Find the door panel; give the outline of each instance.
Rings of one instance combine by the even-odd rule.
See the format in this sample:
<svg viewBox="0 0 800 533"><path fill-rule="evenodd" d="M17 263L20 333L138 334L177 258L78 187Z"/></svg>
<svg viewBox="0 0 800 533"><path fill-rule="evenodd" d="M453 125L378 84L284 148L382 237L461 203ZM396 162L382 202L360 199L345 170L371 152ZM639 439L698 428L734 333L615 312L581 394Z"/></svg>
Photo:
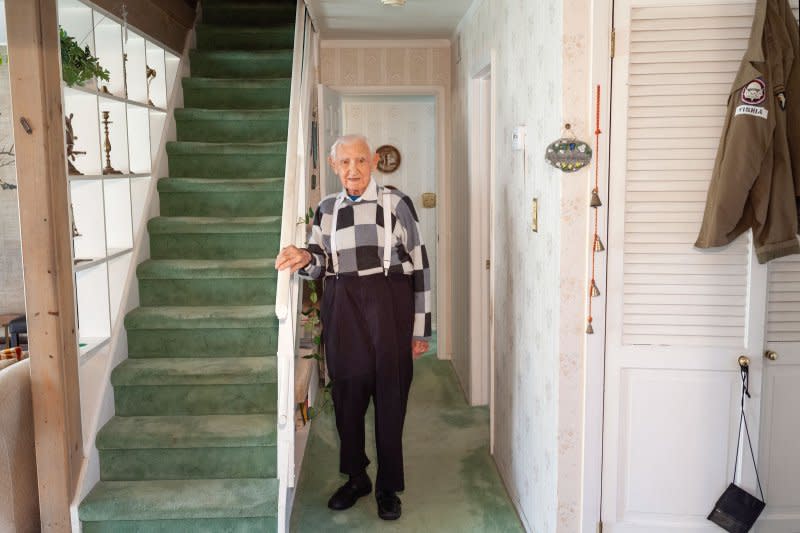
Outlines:
<svg viewBox="0 0 800 533"><path fill-rule="evenodd" d="M327 162L331 147L338 137L342 136L342 98L341 94L324 85L319 84L318 88L319 130L319 142L321 174L321 192L323 197L327 195L341 190L341 182Z"/></svg>
<svg viewBox="0 0 800 533"><path fill-rule="evenodd" d="M760 391L766 303L766 268L756 263L749 234L726 247L708 251L694 248L723 123L729 89L745 49L756 3L673 0L616 0L615 5L616 54L613 69L610 204L608 256L606 363L602 500L603 531L639 533L686 533L719 531L705 518L731 479L736 452L740 387L738 356L749 355L751 391ZM761 395L753 394L746 407L752 433L758 434ZM747 489L755 488L754 471L748 461L740 461L738 480Z"/></svg>
<svg viewBox="0 0 800 533"><path fill-rule="evenodd" d="M758 533L783 533L800 531L800 455L797 450L800 439L800 417L797 410L800 405L800 256L790 256L771 263L769 269L769 284L767 338L767 349L778 355L775 361L766 360L764 370L760 471L768 505L758 523Z"/></svg>

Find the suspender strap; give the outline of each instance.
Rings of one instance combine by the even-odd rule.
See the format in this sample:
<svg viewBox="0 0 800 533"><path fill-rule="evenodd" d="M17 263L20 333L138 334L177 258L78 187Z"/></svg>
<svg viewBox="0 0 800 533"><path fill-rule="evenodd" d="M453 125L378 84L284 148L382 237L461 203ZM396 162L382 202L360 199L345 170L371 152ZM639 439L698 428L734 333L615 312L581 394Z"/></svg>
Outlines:
<svg viewBox="0 0 800 533"><path fill-rule="evenodd" d="M391 193L388 189L384 189L383 194L383 215L384 237L384 243L383 266L385 276L388 276L391 260L391 253L393 241L392 239L393 235L391 221Z"/></svg>
<svg viewBox="0 0 800 533"><path fill-rule="evenodd" d="M339 270L339 261L336 242L338 215L339 210L345 198L345 193L340 194L335 203L332 217L331 240L331 257L334 273L338 278Z"/></svg>

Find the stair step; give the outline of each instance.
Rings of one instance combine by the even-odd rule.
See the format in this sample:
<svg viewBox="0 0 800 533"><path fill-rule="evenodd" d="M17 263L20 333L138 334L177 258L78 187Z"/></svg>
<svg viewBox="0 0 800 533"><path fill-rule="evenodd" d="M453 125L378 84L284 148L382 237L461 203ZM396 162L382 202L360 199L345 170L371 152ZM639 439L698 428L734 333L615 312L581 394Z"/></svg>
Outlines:
<svg viewBox="0 0 800 533"><path fill-rule="evenodd" d="M274 311L274 306L267 305L253 306L232 306L175 307L139 307L128 313L125 318L125 326L128 330L137 329L157 330L162 329L232 329L261 328L272 326L277 326L277 318Z"/></svg>
<svg viewBox="0 0 800 533"><path fill-rule="evenodd" d="M275 357L229 357L225 358L193 358L127 359L112 371L111 382L114 387L116 416L149 416L272 413L276 412L277 390L277 362Z"/></svg>
<svg viewBox="0 0 800 533"><path fill-rule="evenodd" d="M252 217L230 218L198 217L157 217L147 222L150 235L151 258L156 259L238 259L275 257L279 251L280 239L280 217Z"/></svg>
<svg viewBox="0 0 800 533"><path fill-rule="evenodd" d="M276 446L277 432L275 414L251 415L161 416L127 417L114 417L99 433L96 441L100 456L101 480L184 479L206 479L272 477L276 475L277 450Z"/></svg>
<svg viewBox="0 0 800 533"><path fill-rule="evenodd" d="M217 179L195 178L165 178L158 181L161 215L170 217L174 216L215 217L244 217L277 216L282 213L284 178L250 179Z"/></svg>
<svg viewBox="0 0 800 533"><path fill-rule="evenodd" d="M252 143L218 143L196 142L168 142L167 147L170 176L175 177L221 178L232 177L239 179L248 179L280 176L285 174L286 154L286 142Z"/></svg>
<svg viewBox="0 0 800 533"><path fill-rule="evenodd" d="M283 108L289 107L291 84L291 78L281 78L265 80L247 79L236 79L191 77L182 79L185 106L193 108L214 109L260 109Z"/></svg>
<svg viewBox="0 0 800 533"><path fill-rule="evenodd" d="M229 260L150 260L138 265L137 272L139 286L140 302L142 306L189 306L244 305L269 305L275 302L277 275L273 258L259 259Z"/></svg>
<svg viewBox="0 0 800 533"><path fill-rule="evenodd" d="M176 110L175 115L178 141L193 141L223 143L264 143L287 140L288 120L289 111L285 108L262 110L213 110L189 108Z"/></svg>
<svg viewBox="0 0 800 533"><path fill-rule="evenodd" d="M171 358L145 360L137 359L128 359L124 361L112 371L111 382L115 387L136 386L166 387L192 385L245 385L265 383L272 383L276 381L276 357L236 357L227 359Z"/></svg>
<svg viewBox="0 0 800 533"><path fill-rule="evenodd" d="M280 50L253 51L243 50L190 50L191 72L193 76L216 78L248 78L265 79L290 77L292 72L293 49L284 49Z"/></svg>
<svg viewBox="0 0 800 533"><path fill-rule="evenodd" d="M294 23L296 14L296 5L291 3L259 3L243 1L232 1L234 2L214 3L203 6L202 22L207 24L241 26L281 25L287 23Z"/></svg>
<svg viewBox="0 0 800 533"><path fill-rule="evenodd" d="M196 28L197 36L197 48L201 50L255 50L286 49L293 48L294 42L294 22L282 26L268 27L264 28L247 26L221 26L206 24L198 24Z"/></svg>
<svg viewBox="0 0 800 533"><path fill-rule="evenodd" d="M222 479L216 480L113 481L99 482L79 506L79 518L85 522L123 522L144 523L148 521L171 520L172 529L163 529L159 531L198 531L194 529L185 529L180 520L259 518L275 518L277 511L278 479ZM228 529L202 529L199 531L232 531ZM264 524L272 523L265 519Z"/></svg>

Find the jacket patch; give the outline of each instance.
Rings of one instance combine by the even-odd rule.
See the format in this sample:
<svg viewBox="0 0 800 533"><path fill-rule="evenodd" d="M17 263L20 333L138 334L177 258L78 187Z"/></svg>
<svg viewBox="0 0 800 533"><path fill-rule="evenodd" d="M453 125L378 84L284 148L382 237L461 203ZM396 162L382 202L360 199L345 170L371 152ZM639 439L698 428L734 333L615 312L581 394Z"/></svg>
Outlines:
<svg viewBox="0 0 800 533"><path fill-rule="evenodd" d="M741 105L736 108L735 112L735 116L744 115L750 115L759 117L764 119L768 119L768 110L763 107L748 105Z"/></svg>
<svg viewBox="0 0 800 533"><path fill-rule="evenodd" d="M766 84L762 78L756 78L747 84L741 91L741 100L744 104L751 105L758 105L762 103L766 100Z"/></svg>

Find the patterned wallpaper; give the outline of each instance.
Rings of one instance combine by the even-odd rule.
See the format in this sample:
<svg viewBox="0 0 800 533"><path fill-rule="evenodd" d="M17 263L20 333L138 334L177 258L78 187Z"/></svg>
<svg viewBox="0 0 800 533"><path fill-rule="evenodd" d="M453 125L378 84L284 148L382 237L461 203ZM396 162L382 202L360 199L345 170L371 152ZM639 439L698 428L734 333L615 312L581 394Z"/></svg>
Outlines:
<svg viewBox="0 0 800 533"><path fill-rule="evenodd" d="M460 46L453 46L452 165L456 206L466 202L467 151L469 81L489 60L492 49L497 54L492 73L496 85L496 114L495 252L496 364L495 387L495 459L528 531L554 533L558 526L558 436L559 334L561 235L561 174L545 164L543 156L544 147L561 134L562 106L562 67L561 40L551 38L562 29L562 3L555 0L483 0L462 22L457 33ZM468 212L454 208L454 263L466 265L468 257L467 240ZM468 338L466 331L454 335L460 344L454 347L454 363L463 381ZM527 125L527 148L524 153L511 151L511 131L517 125ZM463 291L454 291L454 311L463 313L454 322L465 324L468 301ZM532 198L539 198L539 233L528 229ZM464 286L468 279L463 272L455 272L463 278L453 280L455 287Z"/></svg>
<svg viewBox="0 0 800 533"><path fill-rule="evenodd" d="M13 312L24 312L25 308L18 202L17 189L12 190L0 190L0 313ZM7 48L0 45L0 56L4 57L0 70L0 151L6 151L14 145L11 121L11 105L7 58ZM8 156L0 156L0 179L8 183L17 184L15 164L4 165L8 160Z"/></svg>
<svg viewBox="0 0 800 533"><path fill-rule="evenodd" d="M417 85L450 86L450 52L448 47L421 47L410 44L406 47L345 47L336 45L333 41L322 41L320 53L320 76L323 84L335 86L388 86Z"/></svg>

